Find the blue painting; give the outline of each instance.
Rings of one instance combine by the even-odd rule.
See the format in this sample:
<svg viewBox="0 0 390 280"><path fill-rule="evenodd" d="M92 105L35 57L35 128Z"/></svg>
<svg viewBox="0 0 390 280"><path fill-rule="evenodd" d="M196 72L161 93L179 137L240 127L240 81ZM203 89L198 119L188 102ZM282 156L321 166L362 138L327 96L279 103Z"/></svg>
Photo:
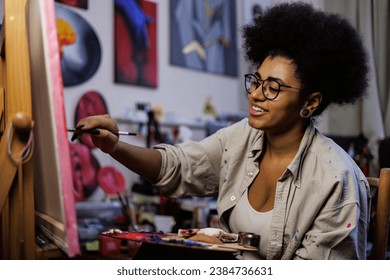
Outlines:
<svg viewBox="0 0 390 280"><path fill-rule="evenodd" d="M170 7L170 17L171 21L170 28L170 41L171 45L170 52L170 60L171 64L205 72L210 72L230 76L237 76L237 57L236 34L238 30L236 23L236 12L234 0L172 0Z"/></svg>

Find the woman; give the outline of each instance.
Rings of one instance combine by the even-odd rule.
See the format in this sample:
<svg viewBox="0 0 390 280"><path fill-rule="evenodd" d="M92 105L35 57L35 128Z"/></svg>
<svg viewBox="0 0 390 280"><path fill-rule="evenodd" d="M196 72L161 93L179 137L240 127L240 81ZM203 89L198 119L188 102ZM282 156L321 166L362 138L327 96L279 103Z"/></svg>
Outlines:
<svg viewBox="0 0 390 280"><path fill-rule="evenodd" d="M348 22L338 16L315 10L310 5L299 3L291 4L283 3L270 9L243 29L245 53L255 67L254 73L245 75L245 87L249 102L249 117L220 131L199 142L188 142L173 146L161 144L151 149L140 148L118 141L118 137L109 131L118 131L116 122L107 115L91 117L81 120L78 125L78 135L92 128L100 129L100 135L93 137L95 145L129 168L152 181L162 194L174 197L187 196L218 196L217 209L223 229L234 232L254 232L261 235L260 250L254 255L245 255L244 258L275 259L364 259L368 221L368 185L365 177L353 160L335 143L321 134L314 125L313 118L321 114L330 103L340 104L351 103L362 96L367 84L366 52L358 35Z"/></svg>

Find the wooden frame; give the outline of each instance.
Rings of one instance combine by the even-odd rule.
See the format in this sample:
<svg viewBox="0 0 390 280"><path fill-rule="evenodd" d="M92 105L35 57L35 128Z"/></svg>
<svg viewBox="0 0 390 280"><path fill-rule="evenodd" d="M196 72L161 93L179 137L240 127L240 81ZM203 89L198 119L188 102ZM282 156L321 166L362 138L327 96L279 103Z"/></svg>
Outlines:
<svg viewBox="0 0 390 280"><path fill-rule="evenodd" d="M5 259L35 259L35 231L34 208L33 172L33 165L29 160L32 154L31 141L32 125L31 86L30 67L28 41L28 34L26 28L26 6L27 0L4 0L4 19L1 39L0 86L0 117L0 199L0 258Z"/></svg>
<svg viewBox="0 0 390 280"><path fill-rule="evenodd" d="M73 185L70 156L66 126L63 93L63 87L54 8L54 2L43 0L4 0L4 19L0 47L0 170L0 259L33 259L43 257L35 244L35 231L37 227L70 257L80 254L73 191Z"/></svg>

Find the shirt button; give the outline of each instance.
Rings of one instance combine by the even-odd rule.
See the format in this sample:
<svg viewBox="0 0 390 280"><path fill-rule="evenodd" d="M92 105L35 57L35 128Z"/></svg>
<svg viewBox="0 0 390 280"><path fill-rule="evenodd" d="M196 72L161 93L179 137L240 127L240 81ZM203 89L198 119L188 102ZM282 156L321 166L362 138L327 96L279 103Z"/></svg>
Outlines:
<svg viewBox="0 0 390 280"><path fill-rule="evenodd" d="M253 172L249 172L248 175L251 179L253 176Z"/></svg>
<svg viewBox="0 0 390 280"><path fill-rule="evenodd" d="M236 197L235 196L231 196L230 199L231 201L235 201L236 199Z"/></svg>

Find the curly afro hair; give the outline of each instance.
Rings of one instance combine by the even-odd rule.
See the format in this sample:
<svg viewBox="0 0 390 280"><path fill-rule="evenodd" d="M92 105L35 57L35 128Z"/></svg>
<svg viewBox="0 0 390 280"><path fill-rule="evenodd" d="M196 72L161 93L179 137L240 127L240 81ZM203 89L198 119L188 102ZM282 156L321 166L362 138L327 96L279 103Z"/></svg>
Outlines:
<svg viewBox="0 0 390 280"><path fill-rule="evenodd" d="M353 103L364 96L368 81L367 75L368 71L367 54L360 36L353 26L345 19L338 15L327 13L314 9L311 4L294 2L279 4L267 10L262 14L254 19L251 23L243 27L243 45L246 56L255 66L259 67L266 57L280 55L293 60L296 67L296 76L303 86L302 94L307 94L317 91L321 92L323 96L320 107L315 111L315 115L321 114L330 103L341 104Z"/></svg>

